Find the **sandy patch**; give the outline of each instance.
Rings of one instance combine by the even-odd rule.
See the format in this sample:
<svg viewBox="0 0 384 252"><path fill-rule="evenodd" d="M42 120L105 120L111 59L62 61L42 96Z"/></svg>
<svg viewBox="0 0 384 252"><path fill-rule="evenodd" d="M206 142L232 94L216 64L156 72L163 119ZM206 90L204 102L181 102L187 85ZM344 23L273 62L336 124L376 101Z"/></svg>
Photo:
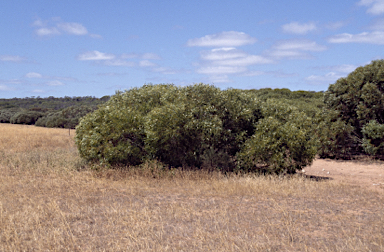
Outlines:
<svg viewBox="0 0 384 252"><path fill-rule="evenodd" d="M315 176L316 178L323 179L321 178L328 179L327 178L346 183L366 187L383 192L384 192L384 162L376 161L342 161L326 159L316 159L311 166L304 168L306 176Z"/></svg>

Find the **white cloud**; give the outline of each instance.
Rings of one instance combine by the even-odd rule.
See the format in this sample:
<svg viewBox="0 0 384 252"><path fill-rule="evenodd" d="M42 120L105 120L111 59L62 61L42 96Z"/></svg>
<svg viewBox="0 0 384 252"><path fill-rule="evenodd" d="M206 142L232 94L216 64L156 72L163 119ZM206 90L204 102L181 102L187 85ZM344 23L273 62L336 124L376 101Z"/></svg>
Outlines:
<svg viewBox="0 0 384 252"><path fill-rule="evenodd" d="M36 89L31 92L36 93L44 93L47 92L41 89Z"/></svg>
<svg viewBox="0 0 384 252"><path fill-rule="evenodd" d="M329 68L333 71L336 71L342 73L350 73L354 71L357 67L358 66L346 64L342 64L344 65L334 66L333 66Z"/></svg>
<svg viewBox="0 0 384 252"><path fill-rule="evenodd" d="M269 64L274 62L272 60L259 55L253 55L233 47L224 47L220 48L216 48L209 51L204 51L200 52L200 57L201 61L196 73L209 75L209 77L212 81L214 79L216 83L229 81L228 75L244 75L250 76L251 72L248 67L253 65L264 64Z"/></svg>
<svg viewBox="0 0 384 252"><path fill-rule="evenodd" d="M111 54L103 53L95 50L95 51L86 52L78 56L78 60L110 60L115 58L115 55Z"/></svg>
<svg viewBox="0 0 384 252"><path fill-rule="evenodd" d="M319 68L322 69L326 69L331 71L323 75L312 75L308 77L305 78L305 80L312 84L329 84L334 83L339 79L345 77L350 73L354 71L354 70L358 67L354 65L345 64L341 65L331 66Z"/></svg>
<svg viewBox="0 0 384 252"><path fill-rule="evenodd" d="M139 66L144 67L152 67L157 66L156 64L148 60L142 60L139 62Z"/></svg>
<svg viewBox="0 0 384 252"><path fill-rule="evenodd" d="M218 76L214 75L209 77L210 82L215 83L226 83L231 82L231 81L228 76L229 75L220 75Z"/></svg>
<svg viewBox="0 0 384 252"><path fill-rule="evenodd" d="M383 14L384 12L384 0L359 0L361 1L357 4L364 6L368 6L369 7L367 11L367 13L369 13L375 15Z"/></svg>
<svg viewBox="0 0 384 252"><path fill-rule="evenodd" d="M131 59L136 58L140 59L153 60L159 60L162 58L158 55L153 53L146 53L142 54L134 53L130 53L128 54L122 54L121 57L123 59Z"/></svg>
<svg viewBox="0 0 384 252"><path fill-rule="evenodd" d="M119 59L111 59L113 60L108 60L104 61L104 64L108 66L121 66L132 67L136 66L136 63L134 62L127 61Z"/></svg>
<svg viewBox="0 0 384 252"><path fill-rule="evenodd" d="M1 61L14 62L21 62L26 61L26 59L22 57L13 55L0 55L0 59Z"/></svg>
<svg viewBox="0 0 384 252"><path fill-rule="evenodd" d="M55 81L51 81L47 83L47 85L52 86L60 86L65 85L63 83L57 80L53 80Z"/></svg>
<svg viewBox="0 0 384 252"><path fill-rule="evenodd" d="M317 28L314 22L299 24L301 23L296 22L292 22L282 26L283 31L287 33L298 34L305 34L311 31L313 31L317 29Z"/></svg>
<svg viewBox="0 0 384 252"><path fill-rule="evenodd" d="M345 33L336 35L329 38L328 37L328 42L333 43L364 43L382 45L384 44L384 32L382 31L375 31L373 32L365 32L358 34L353 34Z"/></svg>
<svg viewBox="0 0 384 252"><path fill-rule="evenodd" d="M26 74L25 77L30 78L42 78L42 75L38 73L34 72L30 72Z"/></svg>
<svg viewBox="0 0 384 252"><path fill-rule="evenodd" d="M154 72L158 72L164 74L168 74L168 75L172 74L176 74L177 72L177 71L167 67L155 67L151 70Z"/></svg>
<svg viewBox="0 0 384 252"><path fill-rule="evenodd" d="M346 25L346 23L341 21L337 21L339 22L331 22L325 25L325 28L332 30L336 30Z"/></svg>
<svg viewBox="0 0 384 252"><path fill-rule="evenodd" d="M141 55L141 58L149 60L149 59L154 60L159 60L162 58L158 55L153 53L145 53Z"/></svg>
<svg viewBox="0 0 384 252"><path fill-rule="evenodd" d="M211 66L204 66L198 69L197 72L201 74L213 75L218 76L216 75L234 74L243 73L247 72L248 69L246 67L232 66L223 66L217 65L219 66L215 66L209 65Z"/></svg>
<svg viewBox="0 0 384 252"><path fill-rule="evenodd" d="M208 51L201 52L201 59L206 61L210 61L214 64L218 65L241 66L245 66L259 64L265 64L272 63L272 61L268 59L258 55L251 55L235 48L218 48L220 49L215 49Z"/></svg>
<svg viewBox="0 0 384 252"><path fill-rule="evenodd" d="M286 40L288 41L283 41L279 43L277 43L274 47L274 49L279 50L291 50L310 51L323 51L327 49L326 46L318 45L316 42L308 40Z"/></svg>
<svg viewBox="0 0 384 252"><path fill-rule="evenodd" d="M39 36L58 35L60 34L60 33L58 29L54 27L48 27L50 28L42 27L44 28L40 28L36 30L35 29L35 33Z"/></svg>
<svg viewBox="0 0 384 252"><path fill-rule="evenodd" d="M7 87L9 86L3 85L0 84L0 91L9 91L14 89Z"/></svg>
<svg viewBox="0 0 384 252"><path fill-rule="evenodd" d="M103 37L101 35L97 34L89 34L90 37L97 39L101 39Z"/></svg>
<svg viewBox="0 0 384 252"><path fill-rule="evenodd" d="M88 32L86 28L81 24L77 23L60 23L56 26L61 30L69 34L78 35L86 35Z"/></svg>
<svg viewBox="0 0 384 252"><path fill-rule="evenodd" d="M249 35L242 32L230 31L226 32L223 32L215 34L209 35L203 36L205 37L191 39L187 41L187 46L212 47L228 47L241 46L255 43L257 40Z"/></svg>
<svg viewBox="0 0 384 252"><path fill-rule="evenodd" d="M312 75L304 79L307 81L313 84L330 84L336 82L339 78L344 77L346 76L335 72L334 72L330 72L324 75Z"/></svg>
<svg viewBox="0 0 384 252"><path fill-rule="evenodd" d="M97 34L89 34L87 29L86 28L86 27L79 23L73 22L61 22L60 18L54 18L53 17L52 22L42 21L41 19L37 19L33 22L32 26L38 27L35 29L35 33L39 36L43 37L44 36L48 36L66 34L75 35L77 36L88 35L93 38L101 38L101 36ZM50 25L47 23L51 23Z"/></svg>
<svg viewBox="0 0 384 252"><path fill-rule="evenodd" d="M307 40L285 40L287 41L283 41L279 42L272 47L271 50L267 51L267 55L274 58L285 58L298 59L303 58L301 59L309 58L312 56L306 52L318 52L326 50L327 48L326 46L320 45L313 41Z"/></svg>

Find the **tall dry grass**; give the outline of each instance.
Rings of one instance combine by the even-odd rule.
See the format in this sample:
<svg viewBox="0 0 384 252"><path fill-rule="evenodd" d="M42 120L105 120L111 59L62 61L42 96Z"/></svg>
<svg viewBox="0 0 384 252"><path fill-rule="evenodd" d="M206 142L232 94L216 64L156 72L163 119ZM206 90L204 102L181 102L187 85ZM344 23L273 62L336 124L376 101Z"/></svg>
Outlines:
<svg viewBox="0 0 384 252"><path fill-rule="evenodd" d="M384 230L383 195L360 188L328 181L317 182L299 176L287 177L245 175L241 176L192 171L164 170L159 163L151 163L135 168L117 168L113 170L99 169L93 170L79 158L73 140L73 135L69 136L67 130L39 128L31 126L0 124L0 251L235 251L384 251Z"/></svg>

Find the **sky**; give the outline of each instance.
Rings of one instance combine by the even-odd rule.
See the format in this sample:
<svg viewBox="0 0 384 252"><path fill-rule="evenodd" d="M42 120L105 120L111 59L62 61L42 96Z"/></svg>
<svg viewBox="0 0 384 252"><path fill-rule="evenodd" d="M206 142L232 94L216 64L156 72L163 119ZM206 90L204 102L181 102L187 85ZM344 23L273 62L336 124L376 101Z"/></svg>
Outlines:
<svg viewBox="0 0 384 252"><path fill-rule="evenodd" d="M384 57L384 0L292 1L275 0L267 1L243 0L161 0L157 1L149 0L65 0L16 0L10 1L2 0L0 6L0 98L87 96L101 97L144 85L165 83L183 86L199 83L211 84L222 89L232 88L247 89L276 88L287 88L291 90L324 91L339 78L344 77L358 67Z"/></svg>

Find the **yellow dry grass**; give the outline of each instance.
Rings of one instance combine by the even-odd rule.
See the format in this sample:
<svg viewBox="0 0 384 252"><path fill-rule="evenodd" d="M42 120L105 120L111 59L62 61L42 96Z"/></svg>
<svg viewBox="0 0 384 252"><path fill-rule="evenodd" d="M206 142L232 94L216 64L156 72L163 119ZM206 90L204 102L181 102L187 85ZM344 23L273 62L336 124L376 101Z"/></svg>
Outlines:
<svg viewBox="0 0 384 252"><path fill-rule="evenodd" d="M31 126L0 124L0 251L384 251L384 230L383 195L366 189L329 181L313 181L300 176L286 178L274 176L231 175L227 176L214 172L163 170L156 162L133 168L117 168L113 170L93 170L79 158L73 139L73 132L68 136L68 130L39 128Z"/></svg>

